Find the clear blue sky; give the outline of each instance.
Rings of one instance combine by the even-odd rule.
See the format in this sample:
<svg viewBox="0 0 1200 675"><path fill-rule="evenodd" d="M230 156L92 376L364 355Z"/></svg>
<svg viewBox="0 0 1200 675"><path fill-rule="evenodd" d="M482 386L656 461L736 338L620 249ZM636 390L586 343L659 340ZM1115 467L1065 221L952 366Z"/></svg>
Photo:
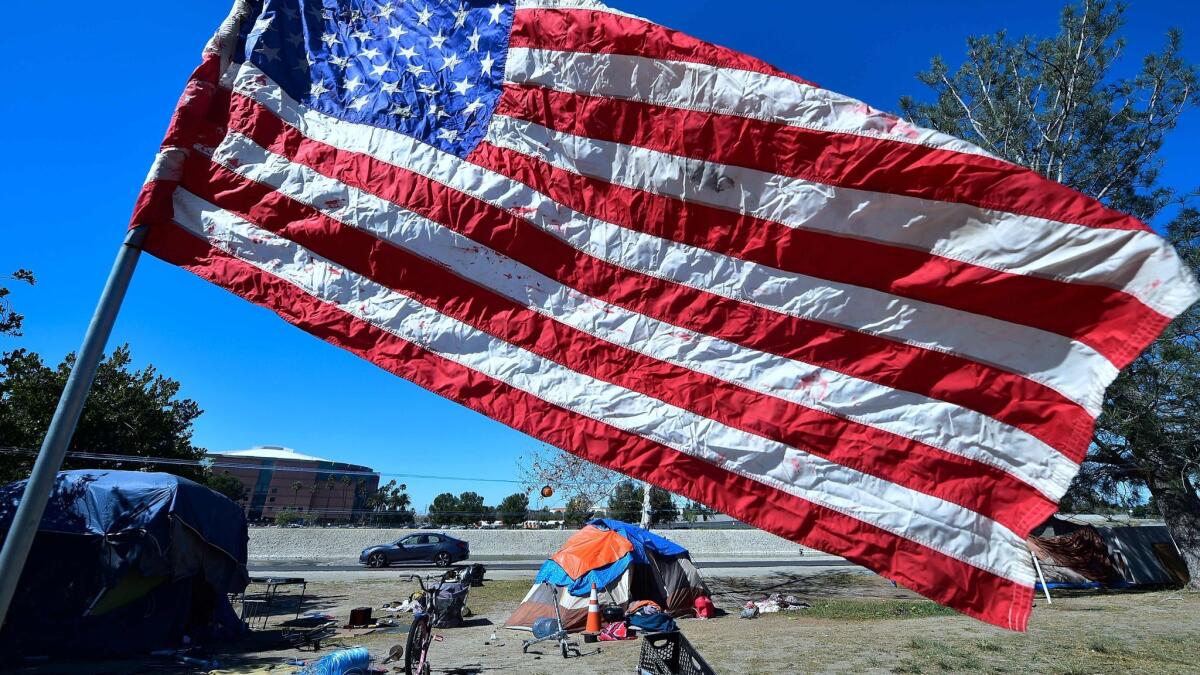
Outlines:
<svg viewBox="0 0 1200 675"><path fill-rule="evenodd" d="M0 100L0 122L6 131L0 177L9 211L0 228L0 271L31 267L40 281L35 289L17 288L13 298L27 317L25 338L0 338L0 350L26 346L54 362L76 349L125 228L132 204L180 91L208 37L225 15L232 0L68 2L62 3L14 3L8 7L0 73L7 86ZM111 343L131 342L137 364L151 363L183 383L183 395L197 400L205 412L196 425L196 443L211 450L241 449L259 444L281 444L308 453L400 472L514 479L516 459L536 441L407 383L283 323L274 316L184 272L146 256L137 271ZM748 53L835 90L893 111L901 94L925 94L913 76L937 53L959 63L966 36L1005 28L1014 34L1053 32L1060 4L1051 0L891 2L810 3L785 0L609 0L616 7ZM1183 27L1190 61L1200 63L1200 3L1177 0L1138 0L1128 13L1129 64L1160 44L1168 26ZM1165 180L1183 189L1200 184L1200 115L1194 111L1170 140ZM474 489L494 504L517 485L408 480L414 503L421 509L440 491Z"/></svg>

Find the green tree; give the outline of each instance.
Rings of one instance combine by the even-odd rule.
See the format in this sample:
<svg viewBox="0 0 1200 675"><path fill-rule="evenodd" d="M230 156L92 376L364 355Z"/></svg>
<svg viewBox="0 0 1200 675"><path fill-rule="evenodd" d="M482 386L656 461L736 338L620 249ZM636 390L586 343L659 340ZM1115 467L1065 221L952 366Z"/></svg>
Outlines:
<svg viewBox="0 0 1200 675"><path fill-rule="evenodd" d="M684 521L692 523L700 521L707 522L715 512L710 508L700 503L690 499L683 510L681 516Z"/></svg>
<svg viewBox="0 0 1200 675"><path fill-rule="evenodd" d="M131 461L67 458L63 468L100 468L171 472L205 484L208 470L200 463L206 452L192 443L193 421L203 413L195 401L178 397L181 385L178 381L164 377L151 365L137 371L129 369L132 360L128 344L116 349L101 362L68 451L136 457L151 457L190 461L195 464L160 464ZM16 350L0 355L0 447L39 449L74 360L71 354L55 368L48 367L37 354L24 350ZM24 454L2 454L0 458L0 484L27 477L35 457Z"/></svg>
<svg viewBox="0 0 1200 675"><path fill-rule="evenodd" d="M608 506L608 517L636 524L641 520L644 492L644 487L632 481L626 480L617 485L610 496ZM674 522L679 513L672 494L664 489L652 486L650 494L651 525L656 525Z"/></svg>
<svg viewBox="0 0 1200 675"><path fill-rule="evenodd" d="M459 515L459 499L449 492L437 495L429 508L429 519L432 524L441 526L458 523Z"/></svg>
<svg viewBox="0 0 1200 675"><path fill-rule="evenodd" d="M1118 36L1123 24L1123 9L1099 0L1064 8L1057 36L1015 39L1003 34L969 38L966 62L953 71L940 57L918 78L935 92L932 103L903 99L900 107L913 121L974 142L990 152L1038 172L1161 228L1193 271L1200 271L1200 216L1192 202L1197 193L1182 194L1159 180L1162 146L1182 115L1197 105L1198 69L1182 57L1180 32L1168 31L1163 48L1143 58L1140 69L1119 69L1133 74L1122 77L1115 72L1126 43ZM1200 309L1194 305L1110 385L1086 460L1065 501L1070 504L1136 503L1149 493L1188 563L1194 588L1200 588L1200 346Z"/></svg>
<svg viewBox="0 0 1200 675"><path fill-rule="evenodd" d="M407 488L406 484L400 484L390 491L388 498L388 505L390 510L403 512L409 510L411 506L411 497L406 493Z"/></svg>
<svg viewBox="0 0 1200 675"><path fill-rule="evenodd" d="M569 526L581 526L590 518L593 513L592 504L590 499L583 495L577 495L570 498L566 503L563 517L564 525Z"/></svg>
<svg viewBox="0 0 1200 675"><path fill-rule="evenodd" d="M457 522L458 524L469 525L475 524L486 517L488 511L484 504L484 498L476 493L469 491L460 494L458 498L458 508L459 512Z"/></svg>
<svg viewBox="0 0 1200 675"><path fill-rule="evenodd" d="M7 335L16 337L22 335L21 329L23 324L24 316L16 312L12 303L8 298L11 293L10 289L4 286L0 286L0 335ZM20 269L8 276L11 280L24 282L31 286L36 285L36 280L31 271L24 269Z"/></svg>
<svg viewBox="0 0 1200 675"><path fill-rule="evenodd" d="M286 526L298 522L303 521L304 517L303 514L291 509L284 509L276 514L275 523L280 526Z"/></svg>
<svg viewBox="0 0 1200 675"><path fill-rule="evenodd" d="M610 495L608 505L608 517L626 522L635 523L639 521L642 510L643 489L633 481L625 480L617 484Z"/></svg>
<svg viewBox="0 0 1200 675"><path fill-rule="evenodd" d="M679 511L670 492L661 488L656 487L652 487L650 495L651 505L651 525L667 524L675 522L679 515Z"/></svg>
<svg viewBox="0 0 1200 675"><path fill-rule="evenodd" d="M242 482L228 471L225 471L220 473L214 472L209 475L205 484L211 489L222 494L235 502L240 502L245 496L247 491Z"/></svg>
<svg viewBox="0 0 1200 675"><path fill-rule="evenodd" d="M528 515L529 499L527 495L523 493L515 493L505 498L501 502L497 510L497 514L499 518L505 525L510 526L520 525L526 520Z"/></svg>
<svg viewBox="0 0 1200 675"><path fill-rule="evenodd" d="M346 499L351 496L350 489L353 484L353 479L347 475L342 475L340 481L342 488L342 503L349 512L343 514L348 522L352 520L355 501Z"/></svg>

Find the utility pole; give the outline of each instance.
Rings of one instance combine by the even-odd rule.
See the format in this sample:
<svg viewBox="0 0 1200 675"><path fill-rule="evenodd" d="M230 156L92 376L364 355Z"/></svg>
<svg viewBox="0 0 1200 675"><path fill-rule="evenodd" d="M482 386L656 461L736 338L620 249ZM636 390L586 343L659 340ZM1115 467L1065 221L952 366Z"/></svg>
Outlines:
<svg viewBox="0 0 1200 675"><path fill-rule="evenodd" d="M649 529L651 525L652 521L651 495L652 487L649 483L644 483L643 488L644 489L640 526L644 529Z"/></svg>

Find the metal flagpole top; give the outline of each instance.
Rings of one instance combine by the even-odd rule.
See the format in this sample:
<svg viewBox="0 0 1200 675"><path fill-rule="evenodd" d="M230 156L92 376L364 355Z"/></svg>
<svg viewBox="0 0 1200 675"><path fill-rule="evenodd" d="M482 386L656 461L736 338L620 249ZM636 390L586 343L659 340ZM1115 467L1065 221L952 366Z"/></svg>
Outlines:
<svg viewBox="0 0 1200 675"><path fill-rule="evenodd" d="M148 228L143 224L130 229L115 261L48 429L0 554L0 627L2 627L47 503L68 448L101 358L139 257Z"/></svg>

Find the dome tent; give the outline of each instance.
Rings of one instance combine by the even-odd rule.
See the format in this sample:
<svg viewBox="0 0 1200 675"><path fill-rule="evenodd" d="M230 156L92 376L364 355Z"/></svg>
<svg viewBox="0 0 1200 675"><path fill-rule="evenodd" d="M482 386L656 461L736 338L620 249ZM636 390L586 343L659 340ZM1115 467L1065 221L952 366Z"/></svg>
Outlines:
<svg viewBox="0 0 1200 675"><path fill-rule="evenodd" d="M530 591L505 624L507 628L530 630L536 619L555 616L554 603L559 603L564 627L572 631L583 630L586 620L589 593L593 582L598 587L601 604L613 604L626 608L633 602L647 600L655 601L668 613L676 617L692 613L695 597L710 595L686 549L665 538L624 522L610 519L594 519L575 533L541 568Z"/></svg>

